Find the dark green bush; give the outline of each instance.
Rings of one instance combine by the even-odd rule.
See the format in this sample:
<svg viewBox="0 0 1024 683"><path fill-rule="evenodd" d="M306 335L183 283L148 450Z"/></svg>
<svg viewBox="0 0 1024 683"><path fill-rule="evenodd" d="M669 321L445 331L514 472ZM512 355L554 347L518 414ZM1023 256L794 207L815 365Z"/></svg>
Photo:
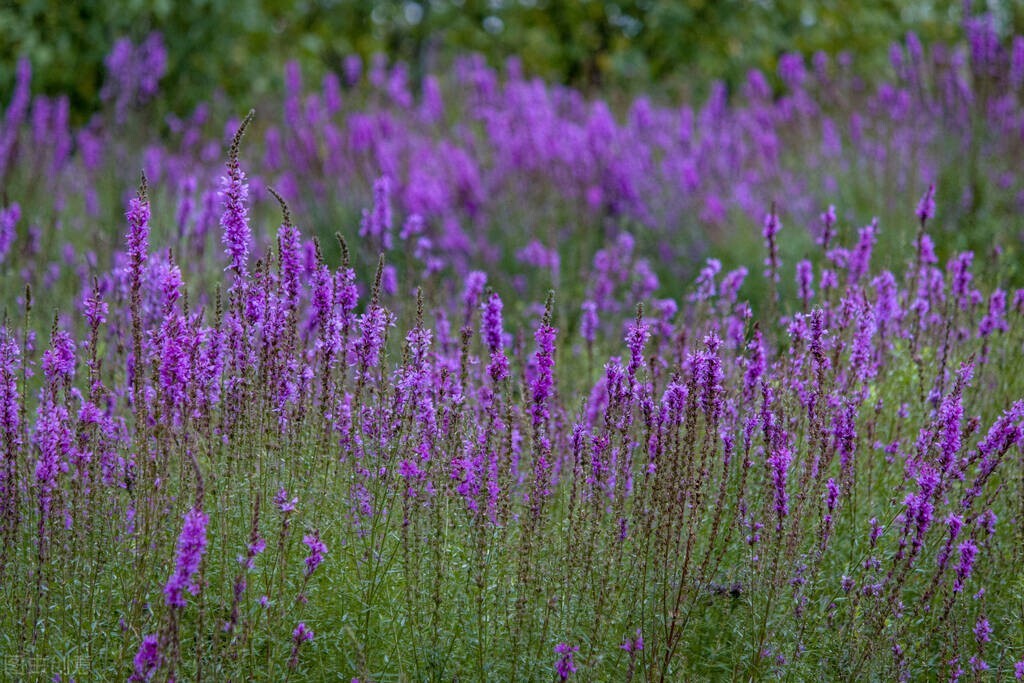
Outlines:
<svg viewBox="0 0 1024 683"><path fill-rule="evenodd" d="M779 55L788 51L856 52L860 61L885 67L888 45L913 29L926 41L957 39L962 9L956 0L915 1L873 0L858 3L800 0L616 0L611 2L534 0L495 2L484 0L304 0L108 0L30 0L0 6L0 101L7 101L13 88L15 57L29 54L35 70L34 88L49 93L69 93L77 121L99 108L105 58L117 38L127 36L138 42L152 30L162 31L169 53L162 108L182 112L220 89L233 99L252 100L278 83L282 63L297 58L307 72L340 67L343 56L356 52L365 58L378 51L411 64L414 81L427 69L444 68L455 54L479 50L494 64L516 55L529 73L579 86L649 87L660 82L672 89L698 87L717 77L734 84L753 66L773 73ZM1021 28L1024 12L1017 1L997 7L1004 29Z"/></svg>

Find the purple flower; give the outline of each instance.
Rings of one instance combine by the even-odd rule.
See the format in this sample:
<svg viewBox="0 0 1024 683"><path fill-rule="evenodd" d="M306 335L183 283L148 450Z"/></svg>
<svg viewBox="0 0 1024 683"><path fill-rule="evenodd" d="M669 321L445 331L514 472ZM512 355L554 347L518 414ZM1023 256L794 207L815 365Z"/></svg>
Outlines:
<svg viewBox="0 0 1024 683"><path fill-rule="evenodd" d="M557 332L550 324L550 296L547 314L535 334L537 349L535 356L537 371L531 385L533 426L537 428L548 419L550 414L548 402L554 383L552 371L554 364L555 340Z"/></svg>
<svg viewBox="0 0 1024 683"><path fill-rule="evenodd" d="M694 302L707 301L716 295L716 285L715 278L722 268L722 264L719 260L709 258L699 274L695 283L695 291L689 295L688 299Z"/></svg>
<svg viewBox="0 0 1024 683"><path fill-rule="evenodd" d="M780 77L791 91L796 91L801 89L804 83L806 76L806 71L803 54L795 52L786 53L779 57L778 66L778 72Z"/></svg>
<svg viewBox="0 0 1024 683"><path fill-rule="evenodd" d="M378 178L374 183L373 190L374 202L372 211L364 210L359 232L360 237L369 239L385 250L391 249L392 243L391 229L392 225L392 217L390 201L390 192L391 186L389 177L385 175Z"/></svg>
<svg viewBox="0 0 1024 683"><path fill-rule="evenodd" d="M944 545L939 551L937 558L937 564L940 571L945 570L952 548L953 544L963 527L963 518L951 512L947 517L945 521L948 528L948 538Z"/></svg>
<svg viewBox="0 0 1024 683"><path fill-rule="evenodd" d="M973 631L976 640L979 645L990 641L992 632L992 628L987 618L981 617L977 621Z"/></svg>
<svg viewBox="0 0 1024 683"><path fill-rule="evenodd" d="M0 263L3 263L11 248L16 237L16 226L21 216L21 211L20 206L17 202L13 202L6 208L0 209Z"/></svg>
<svg viewBox="0 0 1024 683"><path fill-rule="evenodd" d="M638 259L633 266L632 276L634 284L633 291L633 295L635 299L642 300L648 299L657 289L659 285L659 281L656 275L650 266L650 262L646 259Z"/></svg>
<svg viewBox="0 0 1024 683"><path fill-rule="evenodd" d="M697 353L694 357L694 368L701 391L700 399L701 410L710 418L717 418L723 409L722 388L722 365L719 350L723 341L712 331L702 339L706 350Z"/></svg>
<svg viewBox="0 0 1024 683"><path fill-rule="evenodd" d="M644 649L644 641L642 635L641 629L637 629L635 639L632 639L627 636L619 648L632 655Z"/></svg>
<svg viewBox="0 0 1024 683"><path fill-rule="evenodd" d="M166 71L167 55L161 34L156 32L150 34L144 42L136 46L127 38L119 39L105 59L107 74L100 96L104 102L114 101L115 123L122 124L126 119L130 108L147 103L157 93L159 81Z"/></svg>
<svg viewBox="0 0 1024 683"><path fill-rule="evenodd" d="M935 185L932 183L922 197L918 205L916 215L923 226L929 219L935 215L936 206L935 203Z"/></svg>
<svg viewBox="0 0 1024 683"><path fill-rule="evenodd" d="M74 373L76 360L76 353L75 344L70 335L66 331L58 330L51 341L51 347L44 352L42 362L44 374L49 382L54 383L60 380L69 381Z"/></svg>
<svg viewBox="0 0 1024 683"><path fill-rule="evenodd" d="M819 214L818 218L821 222L821 235L816 242L827 252L829 246L834 235L833 228L836 227L836 207L829 204L824 213Z"/></svg>
<svg viewBox="0 0 1024 683"><path fill-rule="evenodd" d="M1016 680L1024 680L1024 659L1023 659L1015 663L1014 667L1014 671Z"/></svg>
<svg viewBox="0 0 1024 683"><path fill-rule="evenodd" d="M282 486L275 496L274 502L278 507L281 512L287 514L295 510L298 502L298 498L294 497L289 501L287 492Z"/></svg>
<svg viewBox="0 0 1024 683"><path fill-rule="evenodd" d="M774 489L775 509L778 518L777 525L777 530L782 530L783 518L790 514L788 505L789 499L787 489L788 471L792 458L792 453L785 437L778 439L778 443L772 446L771 453L766 462L770 472Z"/></svg>
<svg viewBox="0 0 1024 683"><path fill-rule="evenodd" d="M322 88L325 108L329 114L334 115L338 113L342 107L341 84L337 74L329 71L322 79Z"/></svg>
<svg viewBox="0 0 1024 683"><path fill-rule="evenodd" d="M235 272L236 276L244 276L247 272L247 264L252 237L249 224L247 203L248 193L248 185L245 174L240 165L238 155L240 143L245 131L253 116L251 111L238 128L229 151L229 159L227 163L227 175L220 178L220 195L222 199L223 212L220 220L223 231L222 241L231 260L230 268Z"/></svg>
<svg viewBox="0 0 1024 683"><path fill-rule="evenodd" d="M97 328L106 321L109 310L109 305L102 299L98 290L94 289L85 299L83 303L83 314L89 323L91 328Z"/></svg>
<svg viewBox="0 0 1024 683"><path fill-rule="evenodd" d="M41 515L44 520L49 517L54 494L58 489L58 475L68 471L68 460L74 452L74 435L68 424L69 415L66 406L49 401L40 411L36 426L34 438L39 454L35 468L35 478L38 488L38 496Z"/></svg>
<svg viewBox="0 0 1024 683"><path fill-rule="evenodd" d="M264 539L260 538L255 538L257 539L247 546L247 551L245 556L239 556L236 560L247 570L253 570L256 557L262 553L266 547L266 543Z"/></svg>
<svg viewBox="0 0 1024 683"><path fill-rule="evenodd" d="M1011 87L1018 90L1024 83L1024 36L1015 36L1012 42L1010 64L1010 79Z"/></svg>
<svg viewBox="0 0 1024 683"><path fill-rule="evenodd" d="M827 492L826 497L826 505L829 512L834 511L840 492L839 487L834 478L829 478L826 483Z"/></svg>
<svg viewBox="0 0 1024 683"><path fill-rule="evenodd" d="M984 530L991 538L995 533L995 529L998 518L996 514L991 509L987 509L978 516L976 523L979 529Z"/></svg>
<svg viewBox="0 0 1024 683"><path fill-rule="evenodd" d="M138 194L129 201L129 206L126 216L129 227L127 239L129 262L129 280L133 291L137 291L141 283L143 266L148 258L150 206L146 190L146 180L144 176Z"/></svg>
<svg viewBox="0 0 1024 683"><path fill-rule="evenodd" d="M598 324L597 306L594 301L588 300L583 302L581 309L582 311L580 323L580 327L581 335L586 343L590 346L595 341Z"/></svg>
<svg viewBox="0 0 1024 683"><path fill-rule="evenodd" d="M371 304L368 311L359 318L359 325L362 336L356 342L355 348L356 356L360 366L363 370L379 365L387 327L394 325L394 318L387 310L380 306Z"/></svg>
<svg viewBox="0 0 1024 683"><path fill-rule="evenodd" d="M128 680L133 683L141 683L150 680L160 664L162 659L160 653L157 635L152 634L144 637L139 649L134 659L134 669L133 673Z"/></svg>
<svg viewBox="0 0 1024 683"><path fill-rule="evenodd" d="M467 320L480 301L484 291L487 281L487 275L480 271L472 271L466 276L463 293L463 303L466 313Z"/></svg>
<svg viewBox="0 0 1024 683"><path fill-rule="evenodd" d="M502 351L503 347L503 302L497 293L492 293L483 306L481 332L488 350L492 354Z"/></svg>
<svg viewBox="0 0 1024 683"><path fill-rule="evenodd" d="M516 257L519 262L536 267L547 269L550 273L552 278L557 278L560 267L560 258L557 249L549 249L543 245L539 240L534 239L525 247L516 253Z"/></svg>
<svg viewBox="0 0 1024 683"><path fill-rule="evenodd" d="M576 665L574 661L574 655L579 652L579 646L571 646L566 643L560 643L555 646L555 654L560 656L556 662L556 671L562 681L568 680L569 675L577 671Z"/></svg>
<svg viewBox="0 0 1024 683"><path fill-rule="evenodd" d="M19 370L21 366L20 349L17 343L11 337L6 327L0 327L0 434L3 434L9 454L15 452L20 445L20 404L18 382ZM9 500L6 495L6 491L0 488L1 501L5 504ZM4 474L0 471L0 483ZM10 464L13 468L13 457Z"/></svg>
<svg viewBox="0 0 1024 683"><path fill-rule="evenodd" d="M199 509L193 509L184 515L184 526L179 537L175 569L164 588L167 606L182 608L187 604L183 592L186 588L194 595L198 594L200 586L193 580L207 547L206 527L209 520L208 516Z"/></svg>
<svg viewBox="0 0 1024 683"><path fill-rule="evenodd" d="M642 308L638 307L637 317L634 322L629 325L625 340L630 351L631 357L627 370L628 376L634 377L638 369L644 365L644 348L650 336L649 325L642 319Z"/></svg>
<svg viewBox="0 0 1024 683"><path fill-rule="evenodd" d="M305 625L303 621L299 623L293 632L293 639L296 643L313 641L314 636L314 632Z"/></svg>
<svg viewBox="0 0 1024 683"><path fill-rule="evenodd" d="M852 283L858 282L869 270L874 245L877 240L876 235L878 228L878 223L876 218L871 224L860 229L858 234L859 238L856 246L850 255L848 265L849 278Z"/></svg>
<svg viewBox="0 0 1024 683"><path fill-rule="evenodd" d="M780 265L776 238L782 226L773 205L771 212L765 217L762 234L765 240L768 256L764 262L766 269L764 272L765 277L775 282L779 282L779 276L778 269Z"/></svg>
<svg viewBox="0 0 1024 683"><path fill-rule="evenodd" d="M809 260L803 260L797 263L796 272L796 280L798 285L800 298L806 308L809 304L814 295L814 291L812 287L814 280L814 275L813 266Z"/></svg>
<svg viewBox="0 0 1024 683"><path fill-rule="evenodd" d="M487 368L487 372L494 382L498 382L508 376L508 360L503 349L503 340L504 336L502 316L503 303L497 293L492 293L483 307L481 330L484 341L490 353L490 362Z"/></svg>
<svg viewBox="0 0 1024 683"><path fill-rule="evenodd" d="M884 527L878 522L877 518L873 517L869 521L871 528L869 539L870 545L873 549L876 545L878 540L884 531Z"/></svg>
<svg viewBox="0 0 1024 683"><path fill-rule="evenodd" d="M955 570L956 577L953 588L954 592L962 592L966 580L970 577L978 550L977 546L973 539L968 539L959 545L960 561Z"/></svg>
<svg viewBox="0 0 1024 683"><path fill-rule="evenodd" d="M18 60L15 89L11 100L6 110L3 124L0 128L0 180L4 180L11 158L11 153L17 141L19 131L26 115L31 98L31 61L26 57L22 57Z"/></svg>
<svg viewBox="0 0 1024 683"><path fill-rule="evenodd" d="M343 61L343 71L346 84L350 86L356 85L359 81L361 77L363 65L361 56L358 54L348 54Z"/></svg>
<svg viewBox="0 0 1024 683"><path fill-rule="evenodd" d="M996 289L990 296L988 314L980 321L979 326L978 334L980 338L988 338L994 331L1007 332L1009 328L1006 319L1006 294L1004 290L1000 289Z"/></svg>
<svg viewBox="0 0 1024 683"><path fill-rule="evenodd" d="M381 276L381 292L388 296L394 296L398 291L398 273L396 267L390 264L384 266Z"/></svg>
<svg viewBox="0 0 1024 683"><path fill-rule="evenodd" d="M971 267L974 257L973 253L968 251L957 254L948 262L947 271L951 273L952 281L952 291L959 306L962 310L966 310L972 305L981 302L981 293L974 289L971 285L973 278Z"/></svg>
<svg viewBox="0 0 1024 683"><path fill-rule="evenodd" d="M326 546L319 537L319 532L315 529L312 533L304 536L303 542L309 549L309 554L304 561L306 565L305 576L308 577L312 575L316 569L322 562L327 550Z"/></svg>
<svg viewBox="0 0 1024 683"><path fill-rule="evenodd" d="M302 289L301 279L302 275L302 267L300 263L301 245L299 230L288 222L283 222L279 229L278 235L281 269L281 281L285 294L285 298L291 308L298 304L298 297Z"/></svg>
<svg viewBox="0 0 1024 683"><path fill-rule="evenodd" d="M179 267L172 262L169 262L162 275L160 281L161 291L165 305L170 309L180 296L180 289L183 283Z"/></svg>
<svg viewBox="0 0 1024 683"><path fill-rule="evenodd" d="M297 667L298 663L298 652L302 643L312 641L314 637L314 632L305 625L304 622L299 622L292 634L293 640L293 646L291 656L288 664L289 668L293 669Z"/></svg>

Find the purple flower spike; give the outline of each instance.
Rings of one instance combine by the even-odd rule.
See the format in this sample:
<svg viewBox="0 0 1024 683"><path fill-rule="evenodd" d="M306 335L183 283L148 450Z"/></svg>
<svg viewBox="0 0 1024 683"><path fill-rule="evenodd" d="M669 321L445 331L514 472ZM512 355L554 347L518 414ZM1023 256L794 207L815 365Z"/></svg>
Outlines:
<svg viewBox="0 0 1024 683"><path fill-rule="evenodd" d="M12 152L18 137L18 132L25 118L31 98L31 62L27 57L23 57L18 60L15 89L12 98L7 107L0 132L0 179L4 178L12 156Z"/></svg>
<svg viewBox="0 0 1024 683"><path fill-rule="evenodd" d="M930 218L934 217L936 208L935 201L935 187L933 183L921 198L916 213L917 217L923 226Z"/></svg>
<svg viewBox="0 0 1024 683"><path fill-rule="evenodd" d="M294 511L298 503L298 498L294 497L289 500L287 491L282 487L275 496L274 502L282 513L286 514Z"/></svg>
<svg viewBox="0 0 1024 683"><path fill-rule="evenodd" d="M503 350L503 302L497 293L492 293L484 305L484 310L482 320L482 335L489 352L493 354Z"/></svg>
<svg viewBox="0 0 1024 683"><path fill-rule="evenodd" d="M775 209L774 204L771 211L765 218L762 234L765 240L768 255L764 263L766 267L764 273L765 277L774 282L779 282L779 276L778 270L780 265L778 251L778 247L776 238L782 226Z"/></svg>
<svg viewBox="0 0 1024 683"><path fill-rule="evenodd" d="M813 285L814 277L813 265L807 260L802 260L797 265L797 269L796 279L799 290L799 295L805 307L809 305L814 295Z"/></svg>
<svg viewBox="0 0 1024 683"><path fill-rule="evenodd" d="M220 193L223 203L223 213L221 219L221 226L223 230L222 240L231 259L230 269L238 276L244 276L247 272L247 264L252 237L249 224L247 203L248 193L248 185L244 171L240 167L238 156L240 143L247 127L254 117L254 111L250 111L237 130L229 150L229 160L227 164L227 175L222 177L220 183L221 188Z"/></svg>
<svg viewBox="0 0 1024 683"><path fill-rule="evenodd" d="M160 664L161 660L157 635L153 634L144 637L139 649L134 659L134 671L128 680L133 683L141 683L150 680L153 676Z"/></svg>
<svg viewBox="0 0 1024 683"><path fill-rule="evenodd" d="M962 592L966 581L970 577L978 550L977 546L973 539L969 539L959 545L960 561L955 570L956 576L953 588L954 592Z"/></svg>
<svg viewBox="0 0 1024 683"><path fill-rule="evenodd" d="M466 318L468 319L481 300L487 280L487 275L480 271L472 271L467 275L464 286L463 295L463 301L466 313Z"/></svg>
<svg viewBox="0 0 1024 683"><path fill-rule="evenodd" d="M299 649L302 643L312 641L314 637L314 632L305 625L304 622L299 622L293 633L293 646L291 656L288 663L289 668L293 669L297 667L298 663L298 655Z"/></svg>
<svg viewBox="0 0 1024 683"><path fill-rule="evenodd" d="M976 640L979 645L989 642L991 639L991 635L993 630L990 623L987 618L981 617L977 621L973 631Z"/></svg>
<svg viewBox="0 0 1024 683"><path fill-rule="evenodd" d="M558 643L555 648L555 653L560 656L556 663L556 671L562 681L568 680L569 675L577 671L576 665L574 661L574 655L579 652L579 646L571 646L566 643Z"/></svg>
<svg viewBox="0 0 1024 683"><path fill-rule="evenodd" d="M554 384L552 370L554 366L555 341L557 332L550 324L551 306L553 297L549 296L549 302L547 312L541 325L535 333L535 338L537 349L535 356L537 367L537 373L532 384L531 391L533 402L532 415L535 429L546 422L550 415L549 400Z"/></svg>
<svg viewBox="0 0 1024 683"><path fill-rule="evenodd" d="M502 301L497 293L492 293L483 307L482 326L481 332L491 357L486 371L493 381L498 382L508 376L508 361L503 349L504 337L502 313L503 307Z"/></svg>
<svg viewBox="0 0 1024 683"><path fill-rule="evenodd" d="M305 625L304 622L300 622L293 632L293 638L296 643L313 641L314 636L314 632Z"/></svg>
<svg viewBox="0 0 1024 683"><path fill-rule="evenodd" d="M142 269L148 257L150 206L147 194L147 182L144 176L137 196L132 198L129 202L129 206L126 216L129 226L129 230L127 238L130 280L133 290L137 290L138 284L141 280Z"/></svg>
<svg viewBox="0 0 1024 683"><path fill-rule="evenodd" d="M581 307L582 312L580 326L581 336L588 345L592 345L595 341L598 322L597 306L594 301L588 300L583 303Z"/></svg>
<svg viewBox="0 0 1024 683"><path fill-rule="evenodd" d="M13 202L6 208L0 208L0 263L3 263L10 251L16 237L16 226L21 216L21 211L20 206L17 202Z"/></svg>
<svg viewBox="0 0 1024 683"><path fill-rule="evenodd" d="M63 330L58 330L55 334L51 343L51 348L44 352L42 362L44 374L49 382L54 383L60 381L69 381L74 373L76 360L76 354L75 343L69 334Z"/></svg>
<svg viewBox="0 0 1024 683"><path fill-rule="evenodd" d="M789 498L787 490L788 471L792 458L792 453L787 443L783 442L773 447L771 456L767 460L767 464L770 470L775 496L775 510L778 518L777 529L781 531L784 518L789 514Z"/></svg>
<svg viewBox="0 0 1024 683"><path fill-rule="evenodd" d="M642 319L642 308L638 307L638 311L637 316L634 322L630 324L625 340L630 351L631 357L627 371L630 377L634 376L639 368L643 366L644 362L644 349L650 336L649 329L649 325Z"/></svg>
<svg viewBox="0 0 1024 683"><path fill-rule="evenodd" d="M373 187L374 203L372 211L364 211L358 236L371 240L382 249L387 250L392 247L392 214L390 202L391 180L386 176L382 176L376 180Z"/></svg>
<svg viewBox="0 0 1024 683"><path fill-rule="evenodd" d="M309 554L305 560L306 567L305 576L310 577L322 562L327 550L326 546L319 537L319 532L315 529L314 532L303 537L303 542L309 549Z"/></svg>
<svg viewBox="0 0 1024 683"><path fill-rule="evenodd" d="M183 607L187 604L183 593L186 588L194 595L198 594L199 586L193 579L198 570L207 545L206 528L209 518L202 510L194 509L186 513L183 529L179 537L176 566L164 589L166 604L172 607Z"/></svg>

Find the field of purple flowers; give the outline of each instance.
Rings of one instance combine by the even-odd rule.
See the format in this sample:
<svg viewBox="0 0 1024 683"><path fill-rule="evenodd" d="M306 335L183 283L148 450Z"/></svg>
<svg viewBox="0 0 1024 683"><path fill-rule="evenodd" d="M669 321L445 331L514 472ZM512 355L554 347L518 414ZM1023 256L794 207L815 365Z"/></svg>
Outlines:
<svg viewBox="0 0 1024 683"><path fill-rule="evenodd" d="M1004 680L1024 677L1024 290L1016 288L1024 191L1024 37L1002 42L984 19L971 22L965 47L923 46L911 36L892 52L895 81L864 78L850 57L782 58L777 89L758 72L735 94L716 86L701 105L603 101L524 77L513 62L501 74L472 58L411 94L404 67L354 61L310 90L290 65L283 100L221 126L222 101L158 123L145 116L165 60L160 37L120 43L108 59L107 108L82 127L71 127L67 99L31 95L31 66L24 62L0 132L0 448L0 680L512 680Z"/></svg>

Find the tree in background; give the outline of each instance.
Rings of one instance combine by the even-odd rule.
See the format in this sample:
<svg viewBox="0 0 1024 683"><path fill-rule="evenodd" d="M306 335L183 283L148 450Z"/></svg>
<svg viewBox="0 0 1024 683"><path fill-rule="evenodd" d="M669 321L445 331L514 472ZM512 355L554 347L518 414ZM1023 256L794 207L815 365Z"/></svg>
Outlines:
<svg viewBox="0 0 1024 683"><path fill-rule="evenodd" d="M528 73L580 87L692 87L718 78L736 84L751 67L773 73L779 56L786 52L853 52L866 67L886 66L888 46L912 29L925 41L960 39L965 7L959 0L579 0L126 0L36 0L0 6L0 101L8 101L13 88L16 57L27 53L34 66L33 86L45 92L68 94L78 121L99 107L105 57L119 36L140 40L152 30L162 31L168 52L163 107L181 112L221 90L229 97L251 99L276 87L284 61L297 58L308 70L340 69L344 56L355 53L367 58L378 51L409 64L414 85L428 69L444 68L457 53L480 52L494 65L517 56ZM1024 4L1016 1L967 4L967 12L992 11L1004 33L1024 30Z"/></svg>

